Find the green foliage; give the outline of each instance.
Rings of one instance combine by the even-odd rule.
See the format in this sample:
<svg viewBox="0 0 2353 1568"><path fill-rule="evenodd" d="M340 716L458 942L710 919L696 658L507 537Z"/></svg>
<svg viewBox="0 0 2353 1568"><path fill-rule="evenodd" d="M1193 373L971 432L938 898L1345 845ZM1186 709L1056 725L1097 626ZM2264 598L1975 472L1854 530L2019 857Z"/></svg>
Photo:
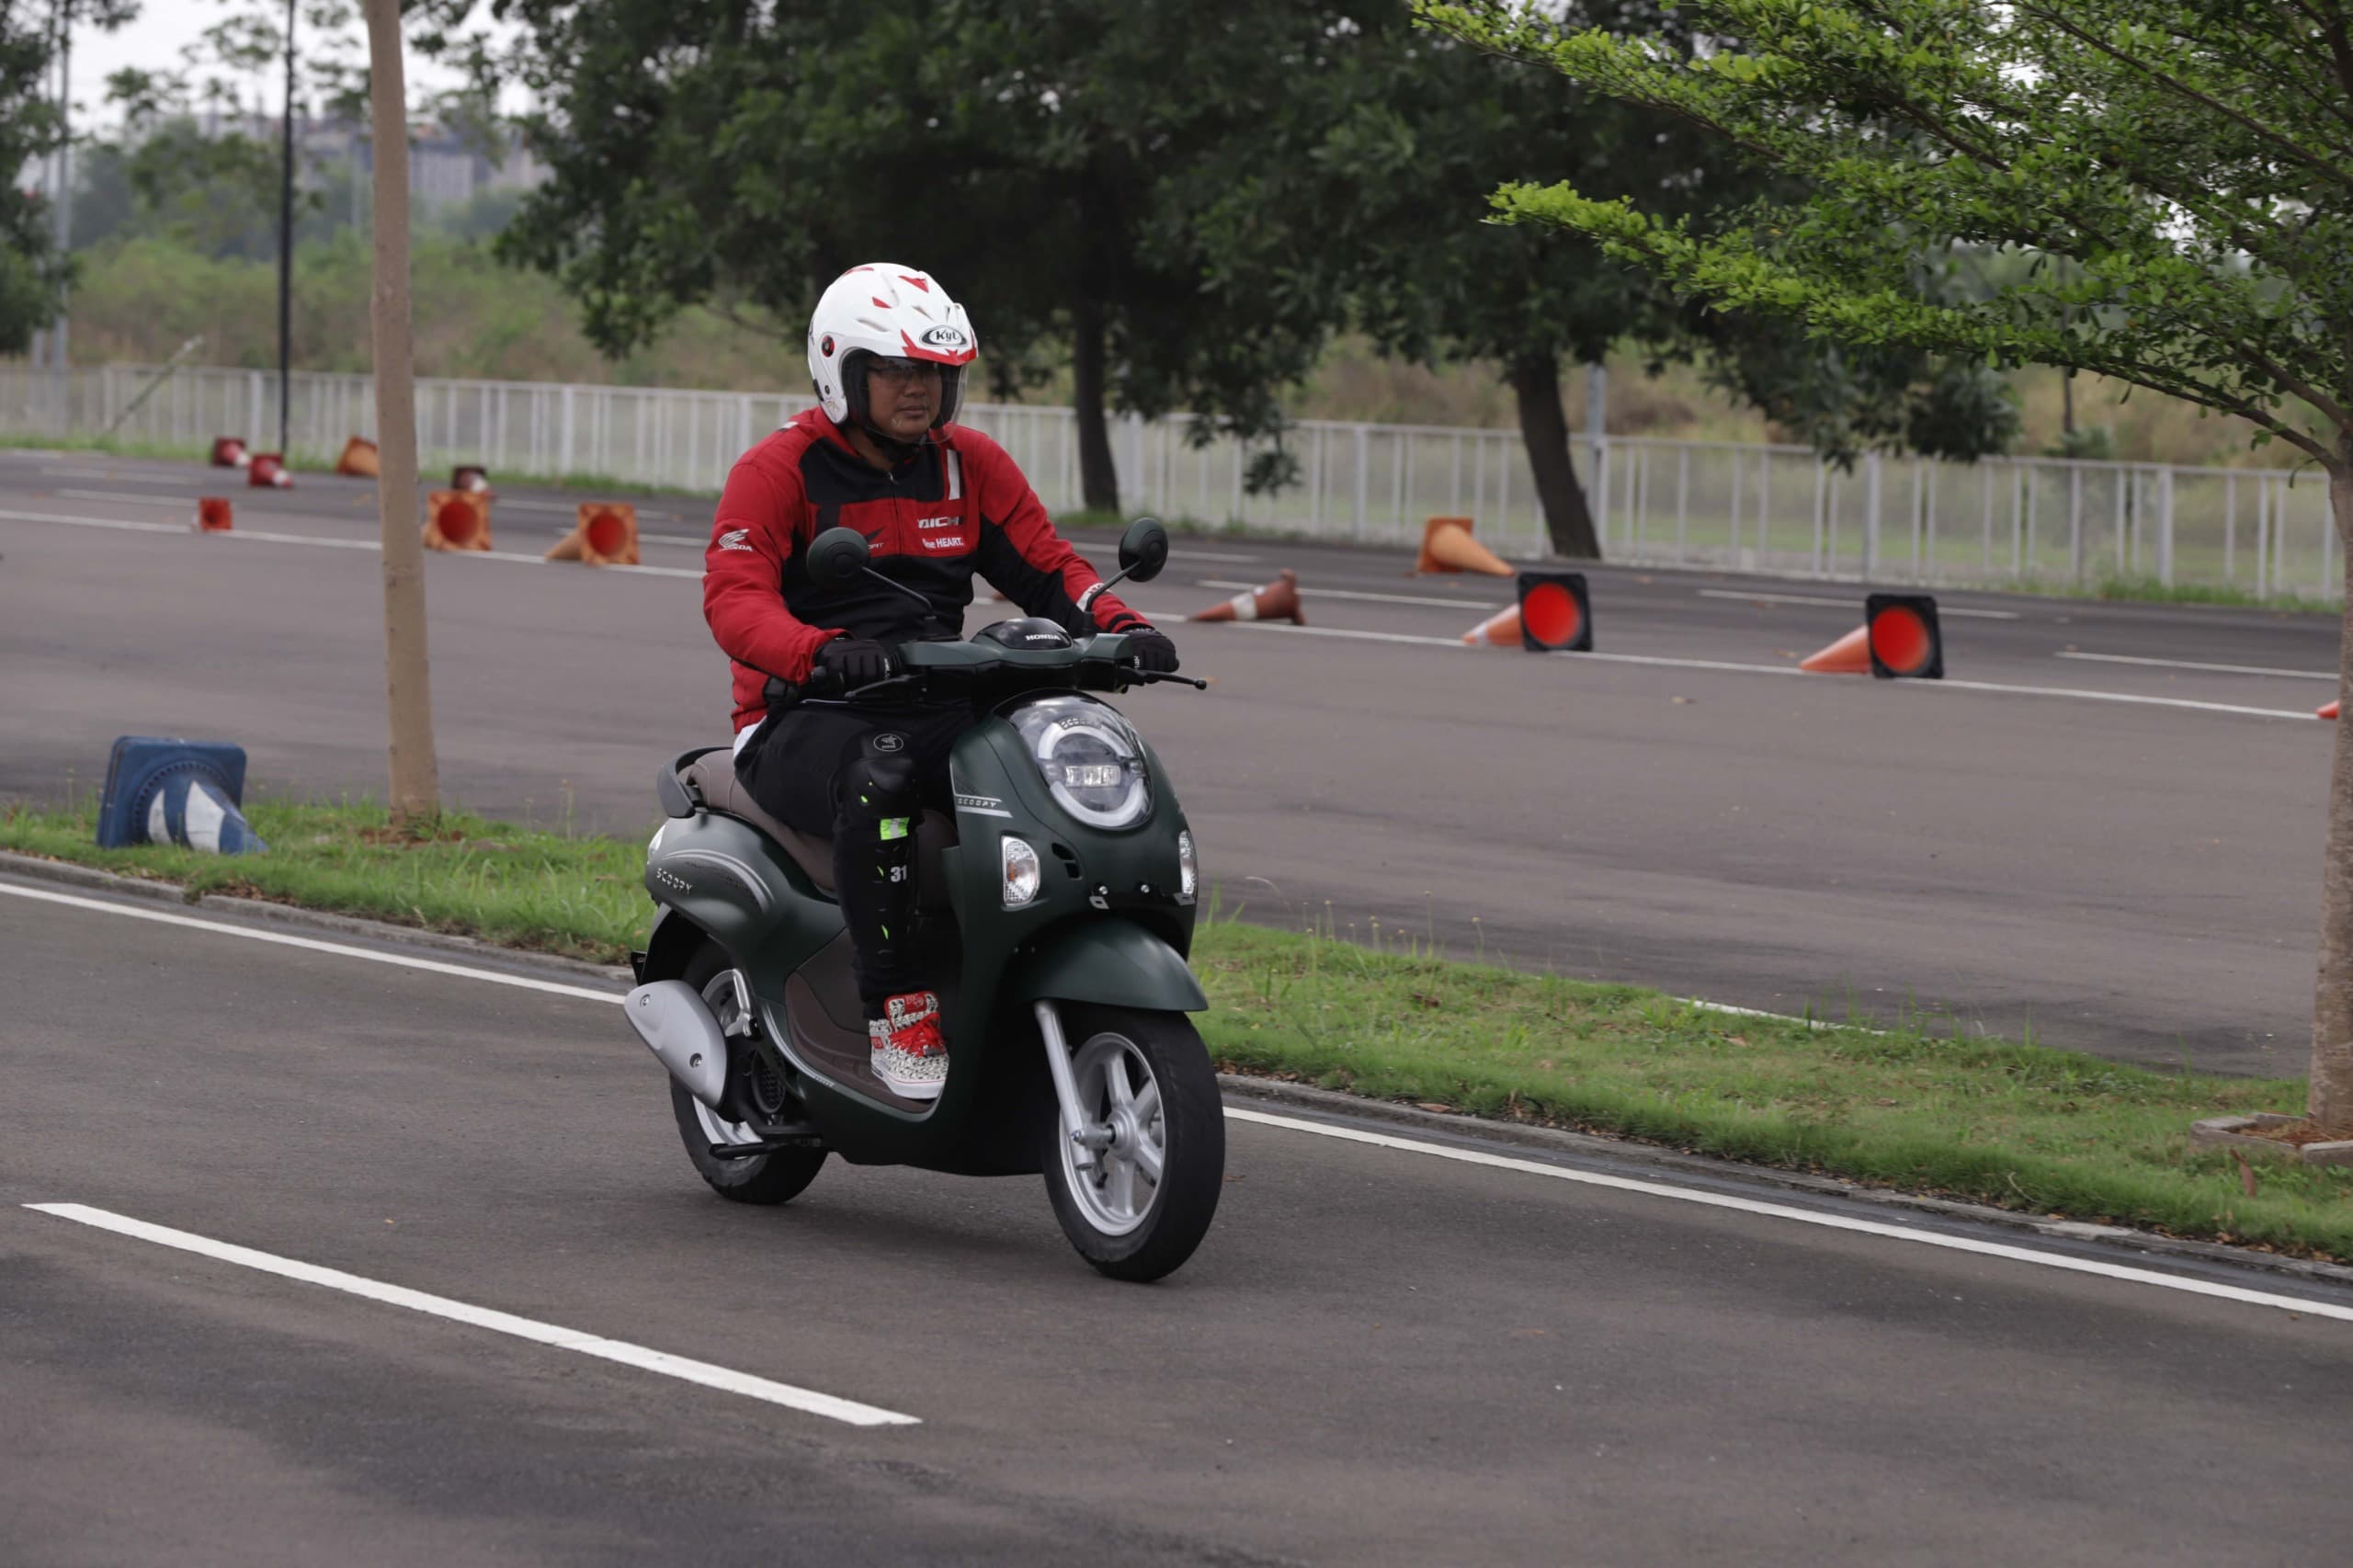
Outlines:
<svg viewBox="0 0 2353 1568"><path fill-rule="evenodd" d="M2193 1117L2290 1108L2298 1084L2153 1072L2029 1044L1942 1033L1924 1018L1887 1032L1710 1012L1642 988L1582 983L1448 959L1424 933L1377 930L1367 946L1325 932L1265 929L1210 915L1197 932L1193 962L1213 1006L1200 1024L1222 1065L1516 1121L1570 1126L2017 1208L2353 1258L2353 1171L2266 1169L2251 1195L2227 1156L2189 1147L2185 1134ZM641 842L572 833L559 803L551 823L517 825L450 812L423 834L398 833L374 803L249 802L247 816L273 847L264 855L222 858L169 846L99 851L88 799L68 812L0 808L0 847L171 881L190 889L278 900L610 962L642 942L653 907L642 890Z"/></svg>
<svg viewBox="0 0 2353 1568"><path fill-rule="evenodd" d="M60 22L113 30L136 15L136 0L65 0L51 6L0 6L0 168L11 172L0 187L0 354L21 354L28 348L33 335L56 314L72 268L54 244L56 213L50 200L29 189L29 166L51 155L63 145L67 131L52 96Z"/></svg>
<svg viewBox="0 0 2353 1568"><path fill-rule="evenodd" d="M1863 350L1923 350L2001 367L2037 362L2086 369L2232 413L2332 465L2353 460L2353 278L2342 265L2353 226L2353 51L2339 7L2187 0L1696 0L1693 23L1725 41L1695 56L1663 37L1629 38L1556 23L1500 0L1418 6L1425 19L1477 45L1541 64L1614 99L1666 112L1719 136L1726 152L1804 182L1799 197L1761 200L1713 233L1670 210L1567 181L1511 183L1494 198L1504 219L1566 230L1719 308L1765 311ZM1971 252L2023 258L2002 287L1973 297L1944 290L1921 258ZM2310 435L2294 403L2315 412L2326 434Z"/></svg>
<svg viewBox="0 0 2353 1568"><path fill-rule="evenodd" d="M641 345L694 301L798 325L817 294L845 266L879 256L933 268L973 309L985 369L999 392L1034 381L1065 344L1079 365L1074 399L1095 430L1107 405L1148 414L1188 407L1253 434L1279 423L1276 390L1303 374L1337 312L1317 294L1228 289L1205 266L1199 215L1221 192L1199 173L1207 157L1251 143L1302 75L1313 73L1354 8L1289 0L863 0L755 10L710 0L636 0L595 6L521 0L509 9L526 40L498 64L547 106L529 129L554 170L500 241L504 256L557 275L583 305L589 336L615 354Z"/></svg>

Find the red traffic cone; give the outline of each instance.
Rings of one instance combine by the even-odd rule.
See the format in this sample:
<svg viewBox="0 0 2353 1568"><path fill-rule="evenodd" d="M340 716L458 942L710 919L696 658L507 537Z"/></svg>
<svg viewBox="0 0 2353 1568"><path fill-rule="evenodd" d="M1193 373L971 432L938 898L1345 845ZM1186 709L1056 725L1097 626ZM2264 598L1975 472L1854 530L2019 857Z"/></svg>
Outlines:
<svg viewBox="0 0 2353 1568"><path fill-rule="evenodd" d="M1515 602L1462 635L1461 641L1467 645L1520 646L1522 642L1521 610L1518 604Z"/></svg>
<svg viewBox="0 0 2353 1568"><path fill-rule="evenodd" d="M2324 720L2336 721L2339 719L2340 699L2335 699L2316 710L2316 717Z"/></svg>
<svg viewBox="0 0 2353 1568"><path fill-rule="evenodd" d="M487 493L491 488L485 468L478 465L457 465L453 467L450 489L469 493Z"/></svg>
<svg viewBox="0 0 2353 1568"><path fill-rule="evenodd" d="M1871 674L1871 666L1869 627L1859 627L1800 663L1799 669L1812 673Z"/></svg>
<svg viewBox="0 0 2353 1568"><path fill-rule="evenodd" d="M231 531L233 527L233 508L230 500L224 497L200 497L194 523L195 531L207 533Z"/></svg>
<svg viewBox="0 0 2353 1568"><path fill-rule="evenodd" d="M1236 595L1233 598L1188 618L1188 622L1268 620L1287 620L1297 625L1305 624L1295 572L1284 568L1276 581L1255 590Z"/></svg>
<svg viewBox="0 0 2353 1568"><path fill-rule="evenodd" d="M1434 517L1427 520L1425 535L1415 570L1416 574L1474 572L1501 576L1515 575L1514 570L1472 536L1472 518L1457 517Z"/></svg>
<svg viewBox="0 0 2353 1568"><path fill-rule="evenodd" d="M231 437L217 437L212 444L210 459L211 466L229 468L244 466L248 460L245 445L242 439Z"/></svg>
<svg viewBox="0 0 2353 1568"><path fill-rule="evenodd" d="M290 488L293 481L284 466L282 453L253 454L247 466L249 488Z"/></svg>
<svg viewBox="0 0 2353 1568"><path fill-rule="evenodd" d="M490 503L486 496L460 491L433 491L428 494L422 541L426 548L440 551L489 551L492 547L490 534Z"/></svg>

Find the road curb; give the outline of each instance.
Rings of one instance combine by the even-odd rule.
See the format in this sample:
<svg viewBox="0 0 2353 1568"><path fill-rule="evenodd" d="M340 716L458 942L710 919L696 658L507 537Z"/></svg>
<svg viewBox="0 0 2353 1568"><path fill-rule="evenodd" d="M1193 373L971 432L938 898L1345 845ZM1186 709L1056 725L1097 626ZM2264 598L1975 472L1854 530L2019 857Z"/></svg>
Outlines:
<svg viewBox="0 0 2353 1568"><path fill-rule="evenodd" d="M477 938L232 894L192 892L182 884L113 873L68 862L0 850L0 871L115 894L199 908L284 925L299 926L397 945L428 948L508 966L522 962L610 982L627 982L631 978L628 969L487 942Z"/></svg>
<svg viewBox="0 0 2353 1568"><path fill-rule="evenodd" d="M1347 1094L1272 1078L1221 1072L1218 1082L1225 1094L1361 1121L1371 1120L1450 1138L1631 1164L1707 1179L1763 1186L2000 1228L2042 1237L2090 1243L2143 1255L2267 1271L2332 1286L2353 1287L2353 1267L2116 1226L2037 1216L1988 1206L1866 1186L1836 1178L1723 1159L1586 1132L1515 1124Z"/></svg>

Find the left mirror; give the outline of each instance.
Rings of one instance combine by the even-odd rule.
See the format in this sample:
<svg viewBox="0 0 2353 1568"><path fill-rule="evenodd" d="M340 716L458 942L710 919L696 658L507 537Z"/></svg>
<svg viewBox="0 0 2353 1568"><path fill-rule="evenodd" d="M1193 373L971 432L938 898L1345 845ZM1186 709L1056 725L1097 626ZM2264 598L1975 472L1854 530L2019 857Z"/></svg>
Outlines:
<svg viewBox="0 0 2353 1568"><path fill-rule="evenodd" d="M834 588L845 585L869 565L870 555L868 540L856 529L838 526L818 536L810 546L805 562L810 577L822 587Z"/></svg>

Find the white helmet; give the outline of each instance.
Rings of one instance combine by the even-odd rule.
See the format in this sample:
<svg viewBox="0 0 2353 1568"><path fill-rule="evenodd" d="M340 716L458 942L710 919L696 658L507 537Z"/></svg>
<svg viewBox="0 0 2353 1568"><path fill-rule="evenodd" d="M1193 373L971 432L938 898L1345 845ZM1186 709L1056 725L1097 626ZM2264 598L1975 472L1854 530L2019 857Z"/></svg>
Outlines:
<svg viewBox="0 0 2353 1568"><path fill-rule="evenodd" d="M962 368L977 357L977 341L964 310L926 272L891 264L874 263L848 269L828 287L812 314L808 341L808 365L824 414L838 426L853 422L872 429L866 404L866 379L859 363L867 355L931 361L942 366L942 399L933 429L951 422L959 409Z"/></svg>

